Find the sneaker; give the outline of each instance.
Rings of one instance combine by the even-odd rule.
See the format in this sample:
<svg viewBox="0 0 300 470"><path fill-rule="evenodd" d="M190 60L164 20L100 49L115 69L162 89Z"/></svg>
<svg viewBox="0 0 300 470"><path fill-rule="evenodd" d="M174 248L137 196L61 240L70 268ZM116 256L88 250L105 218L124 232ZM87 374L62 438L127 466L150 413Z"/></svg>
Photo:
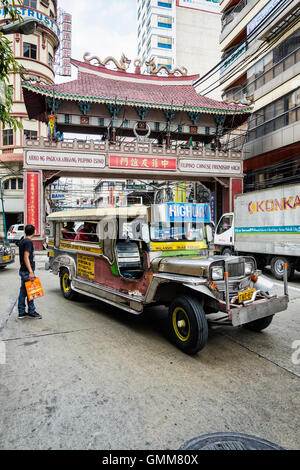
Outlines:
<svg viewBox="0 0 300 470"><path fill-rule="evenodd" d="M32 318L41 319L42 319L42 317L38 312L34 312L32 313L28 313L28 316Z"/></svg>
<svg viewBox="0 0 300 470"><path fill-rule="evenodd" d="M28 316L27 312L23 312L25 313L19 313L18 318L19 319L23 319L27 317L28 317Z"/></svg>

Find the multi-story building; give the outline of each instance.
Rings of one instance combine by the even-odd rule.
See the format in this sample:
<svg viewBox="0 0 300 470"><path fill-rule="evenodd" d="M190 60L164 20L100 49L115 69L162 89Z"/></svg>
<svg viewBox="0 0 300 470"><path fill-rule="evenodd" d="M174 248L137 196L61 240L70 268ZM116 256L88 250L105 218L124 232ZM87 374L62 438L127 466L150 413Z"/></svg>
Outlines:
<svg viewBox="0 0 300 470"><path fill-rule="evenodd" d="M244 191L262 189L276 185L300 182L300 83L299 79L300 67L300 4L299 0L221 0L222 19L221 48L223 52L221 68L221 85L223 92L223 98L236 103L249 99L253 101L253 113L249 120L248 136L245 151L244 171L246 175L244 182Z"/></svg>
<svg viewBox="0 0 300 470"><path fill-rule="evenodd" d="M8 227L13 224L23 222L24 206L23 171L23 161L24 157L23 146L26 138L35 139L41 136L47 136L47 125L37 120L29 120L23 98L21 80L32 78L42 84L54 84L54 56L59 44L59 30L56 22L57 8L57 0L23 0L23 5L18 8L23 17L35 19L39 22L36 32L30 35L15 34L10 36L15 58L26 70L25 78L15 74L11 74L11 82L14 90L12 115L18 119L24 127L20 130L4 129L0 122L0 176L3 184L6 221ZM0 237L3 237L3 220L2 207L0 204ZM0 7L0 25L4 24L6 20L2 9Z"/></svg>
<svg viewBox="0 0 300 470"><path fill-rule="evenodd" d="M221 20L219 4L219 0L137 0L138 30L138 55L144 63L152 57L158 66L164 65L171 70L177 66L186 67L190 75L195 74L202 76L218 63L221 57L219 42L219 37L221 29ZM208 96L219 99L218 89Z"/></svg>

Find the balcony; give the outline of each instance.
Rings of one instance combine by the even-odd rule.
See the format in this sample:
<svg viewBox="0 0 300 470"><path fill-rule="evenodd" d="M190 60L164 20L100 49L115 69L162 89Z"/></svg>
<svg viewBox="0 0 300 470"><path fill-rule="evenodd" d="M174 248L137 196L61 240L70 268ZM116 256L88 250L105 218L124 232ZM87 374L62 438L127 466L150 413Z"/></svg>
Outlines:
<svg viewBox="0 0 300 470"><path fill-rule="evenodd" d="M247 27L247 23L251 20L253 13L253 9L259 1L256 0L241 0L240 2L227 12L222 16L222 29L220 37L220 43L222 44L229 35L231 35L229 39L228 43L231 43L235 36L236 38L244 28ZM222 45L222 50L228 46L226 45Z"/></svg>

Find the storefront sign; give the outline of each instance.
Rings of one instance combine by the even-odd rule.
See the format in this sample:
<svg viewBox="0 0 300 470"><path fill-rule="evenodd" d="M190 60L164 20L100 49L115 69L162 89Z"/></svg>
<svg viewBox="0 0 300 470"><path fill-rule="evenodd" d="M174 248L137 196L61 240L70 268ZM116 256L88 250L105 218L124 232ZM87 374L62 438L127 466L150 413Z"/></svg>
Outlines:
<svg viewBox="0 0 300 470"><path fill-rule="evenodd" d="M239 162L217 161L207 161L192 159L183 159L179 161L179 170L182 172L196 173L203 174L223 174L230 175L232 174L237 175L242 173L242 164Z"/></svg>
<svg viewBox="0 0 300 470"><path fill-rule="evenodd" d="M26 162L27 166L42 167L63 167L67 169L71 167L80 169L87 168L97 169L98 168L104 168L106 164L105 157L104 155L97 155L70 153L57 152L33 151L28 151L26 157Z"/></svg>
<svg viewBox="0 0 300 470"><path fill-rule="evenodd" d="M219 7L220 0L177 0L177 6L184 8L188 8L198 10L206 11L220 14L220 5Z"/></svg>
<svg viewBox="0 0 300 470"><path fill-rule="evenodd" d="M49 17L38 11L24 7L19 6L14 8L15 11L20 13L24 18L31 18L36 20L40 23L52 30L55 34L55 35L59 37L60 36L60 32L58 27L56 23ZM0 18L1 20L1 16L5 18L6 17L4 12L4 8L0 9Z"/></svg>
<svg viewBox="0 0 300 470"><path fill-rule="evenodd" d="M33 225L36 230L36 235L40 235L40 217L39 219L40 213L40 173L36 172L26 172L26 202L27 202L25 211L26 215L26 225Z"/></svg>
<svg viewBox="0 0 300 470"><path fill-rule="evenodd" d="M166 203L166 220L170 222L189 222L210 223L210 208L209 204L204 204L188 203L190 204L182 203Z"/></svg>
<svg viewBox="0 0 300 470"><path fill-rule="evenodd" d="M51 195L51 199L54 200L58 200L65 199L65 194L53 193Z"/></svg>
<svg viewBox="0 0 300 470"><path fill-rule="evenodd" d="M268 4L257 14L247 26L247 35L250 35L265 19L273 13L274 15L274 9L275 11L280 3L280 7L281 6L285 4L287 0L270 0Z"/></svg>
<svg viewBox="0 0 300 470"><path fill-rule="evenodd" d="M167 158L145 157L136 157L114 156L109 156L109 168L126 169L146 170L167 171L176 171L177 167L177 158Z"/></svg>
<svg viewBox="0 0 300 470"><path fill-rule="evenodd" d="M55 56L55 71L56 75L65 76L71 76L71 62L72 40L72 15L66 12L62 8L58 8L58 23L61 34L60 39L60 44Z"/></svg>

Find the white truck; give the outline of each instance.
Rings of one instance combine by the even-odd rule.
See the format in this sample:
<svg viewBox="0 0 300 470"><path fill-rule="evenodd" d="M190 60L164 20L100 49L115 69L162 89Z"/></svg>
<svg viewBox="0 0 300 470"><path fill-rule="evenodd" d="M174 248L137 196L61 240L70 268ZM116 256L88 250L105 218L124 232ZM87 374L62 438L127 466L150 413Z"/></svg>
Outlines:
<svg viewBox="0 0 300 470"><path fill-rule="evenodd" d="M282 279L284 270L282 265L287 264L287 269L289 280L293 277L295 270L300 270L300 184L296 185L275 187L275 188L242 194L235 197L235 206L234 213L223 214L216 228L214 240L216 252L225 255L237 254L242 255L249 254L255 257L259 269L271 264L272 273L276 279Z"/></svg>

